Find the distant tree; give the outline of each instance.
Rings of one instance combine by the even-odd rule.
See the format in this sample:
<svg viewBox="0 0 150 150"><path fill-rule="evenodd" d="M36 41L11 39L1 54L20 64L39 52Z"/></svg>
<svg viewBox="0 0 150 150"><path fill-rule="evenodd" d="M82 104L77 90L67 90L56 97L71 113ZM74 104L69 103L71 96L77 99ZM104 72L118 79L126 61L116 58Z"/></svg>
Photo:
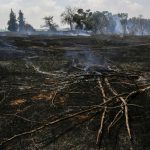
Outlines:
<svg viewBox="0 0 150 150"><path fill-rule="evenodd" d="M130 34L132 35L136 35L138 32L138 18L134 17L133 17L129 19L128 22L128 29Z"/></svg>
<svg viewBox="0 0 150 150"><path fill-rule="evenodd" d="M123 35L126 35L127 29L127 25L128 21L127 23L128 18L128 14L126 13L122 13L118 14L118 15L120 19L121 25L122 23L123 31Z"/></svg>
<svg viewBox="0 0 150 150"><path fill-rule="evenodd" d="M83 23L81 17L77 14L75 14L74 17L74 22L76 23L76 27L74 28L81 30L83 29Z"/></svg>
<svg viewBox="0 0 150 150"><path fill-rule="evenodd" d="M130 32L130 33L134 33L135 35L135 33L143 36L145 34L149 34L150 32L150 20L148 19L143 18L143 16L141 15L137 16L139 17L134 17L129 19L128 21L128 25L129 27L128 28Z"/></svg>
<svg viewBox="0 0 150 150"><path fill-rule="evenodd" d="M73 20L76 24L76 29L82 30L84 25L83 22L83 21L85 18L84 10L82 9L78 9L76 13L73 17Z"/></svg>
<svg viewBox="0 0 150 150"><path fill-rule="evenodd" d="M143 15L139 15L138 19L138 23L140 31L142 36L144 35L144 31L145 27L144 29L145 23L145 18L144 20Z"/></svg>
<svg viewBox="0 0 150 150"><path fill-rule="evenodd" d="M17 19L16 21L16 16L12 9L11 8L10 16L10 20L8 22L8 30L14 32L16 32L18 28Z"/></svg>
<svg viewBox="0 0 150 150"><path fill-rule="evenodd" d="M89 9L85 11L81 8L80 9L79 8L73 18L73 19L76 24L76 29L80 29L80 30L84 29L87 30L91 30L92 28L91 20L92 12L89 10L91 9Z"/></svg>
<svg viewBox="0 0 150 150"><path fill-rule="evenodd" d="M25 31L30 32L35 32L36 31L33 26L29 24L25 24Z"/></svg>
<svg viewBox="0 0 150 150"><path fill-rule="evenodd" d="M49 31L56 31L56 28L59 26L53 22L53 16L48 16L43 18L45 21L45 25L42 27L48 27L49 29Z"/></svg>
<svg viewBox="0 0 150 150"><path fill-rule="evenodd" d="M73 18L74 17L76 10L76 8L66 7L65 11L61 14L61 22L64 24L68 24L69 25L71 30L73 30L73 21L74 23Z"/></svg>
<svg viewBox="0 0 150 150"><path fill-rule="evenodd" d="M19 22L18 26L19 32L21 32L25 31L25 22L24 15L20 9L19 13L18 22Z"/></svg>
<svg viewBox="0 0 150 150"><path fill-rule="evenodd" d="M104 11L102 12L103 16L102 14L103 20L102 19L103 24L102 22L103 28L103 32L106 32L110 30L110 31L113 30L114 24L113 20L112 15L111 13L107 11Z"/></svg>
<svg viewBox="0 0 150 150"><path fill-rule="evenodd" d="M111 34L115 33L116 24L116 20L114 19L114 15L112 13L108 12L106 17L107 17L108 22L107 27L107 32L109 33L113 33Z"/></svg>
<svg viewBox="0 0 150 150"><path fill-rule="evenodd" d="M109 21L106 15L105 16L105 12L101 12L97 11L93 13L92 16L92 21L91 19L92 24L92 28L93 32L98 33L96 32L100 32L102 35L104 33L104 29L108 26L109 22Z"/></svg>
<svg viewBox="0 0 150 150"><path fill-rule="evenodd" d="M145 28L147 36L148 35L150 35L150 19L146 19L145 24Z"/></svg>
<svg viewBox="0 0 150 150"><path fill-rule="evenodd" d="M82 23L83 22L85 26L85 30L92 30L92 22L91 21L92 17L92 13L90 9L89 9L84 12L83 13L83 17L84 15L83 19Z"/></svg>

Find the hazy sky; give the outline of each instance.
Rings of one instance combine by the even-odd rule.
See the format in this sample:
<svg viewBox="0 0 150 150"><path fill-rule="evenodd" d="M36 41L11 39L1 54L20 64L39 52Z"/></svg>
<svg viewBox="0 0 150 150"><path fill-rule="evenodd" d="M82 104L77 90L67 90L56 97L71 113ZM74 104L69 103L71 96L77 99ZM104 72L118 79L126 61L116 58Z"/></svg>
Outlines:
<svg viewBox="0 0 150 150"><path fill-rule="evenodd" d="M17 15L18 17L18 11L21 9L24 13L26 20L26 22L31 24L36 28L40 28L40 25L43 25L44 23L42 19L44 16L48 16L51 15L55 16L54 20L59 24L60 24L60 15L66 6L80 7L86 9L96 10L103 11L105 10L110 11L114 13L123 12L128 12L130 16L138 16L139 14L143 14L145 18L146 17L150 18L150 8L149 10L150 4L150 0L0 0L0 28L4 28L3 29L7 27L7 22L9 18L10 9L12 8Z"/></svg>

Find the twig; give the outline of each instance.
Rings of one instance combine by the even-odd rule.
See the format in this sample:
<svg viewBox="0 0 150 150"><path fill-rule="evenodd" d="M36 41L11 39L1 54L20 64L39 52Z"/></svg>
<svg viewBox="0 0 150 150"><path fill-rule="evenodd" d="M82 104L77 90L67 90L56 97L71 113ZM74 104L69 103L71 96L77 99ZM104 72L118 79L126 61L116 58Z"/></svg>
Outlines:
<svg viewBox="0 0 150 150"><path fill-rule="evenodd" d="M119 115L122 114L123 114L122 108L115 116L113 120L108 127L108 132L110 131L110 127L111 129L112 127L118 120Z"/></svg>
<svg viewBox="0 0 150 150"><path fill-rule="evenodd" d="M6 98L5 91L3 91L3 95L4 93L2 100L0 100L0 105L4 102Z"/></svg>
<svg viewBox="0 0 150 150"><path fill-rule="evenodd" d="M54 103L54 101L58 92L56 91L54 94L53 99L52 97L51 104L55 107L56 107Z"/></svg>
<svg viewBox="0 0 150 150"><path fill-rule="evenodd" d="M131 97L138 94L145 92L149 90L150 90L150 85L149 87L142 89L137 90L130 93L129 94L126 98L127 101L130 97Z"/></svg>
<svg viewBox="0 0 150 150"><path fill-rule="evenodd" d="M27 118L20 116L16 114L0 114L0 115L4 116L15 117L22 119L25 121L33 123L36 123L41 124L43 122L33 121Z"/></svg>

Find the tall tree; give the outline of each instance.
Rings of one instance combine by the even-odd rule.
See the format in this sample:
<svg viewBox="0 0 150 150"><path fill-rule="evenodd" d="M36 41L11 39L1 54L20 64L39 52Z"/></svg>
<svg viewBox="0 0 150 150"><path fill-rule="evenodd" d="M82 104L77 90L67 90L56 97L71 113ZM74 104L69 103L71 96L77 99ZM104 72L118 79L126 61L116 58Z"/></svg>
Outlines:
<svg viewBox="0 0 150 150"><path fill-rule="evenodd" d="M56 31L56 28L59 26L53 22L53 16L48 16L43 18L45 20L45 24L44 27L48 27L49 29L49 31Z"/></svg>
<svg viewBox="0 0 150 150"><path fill-rule="evenodd" d="M143 36L144 35L144 31L145 27L144 28L145 24L145 18L144 20L143 15L139 15L138 20L139 28L141 33L139 33Z"/></svg>
<svg viewBox="0 0 150 150"><path fill-rule="evenodd" d="M136 35L138 32L138 18L134 17L133 17L129 19L128 22L128 29L130 34L132 35Z"/></svg>
<svg viewBox="0 0 150 150"><path fill-rule="evenodd" d="M81 22L83 22L85 26L85 30L92 30L92 24L91 20L92 16L92 13L90 9L89 9L84 12L83 13L83 21Z"/></svg>
<svg viewBox="0 0 150 150"><path fill-rule="evenodd" d="M24 15L20 9L19 13L18 22L19 22L18 26L19 32L21 32L25 31L25 22Z"/></svg>
<svg viewBox="0 0 150 150"><path fill-rule="evenodd" d="M8 22L8 30L14 32L16 32L18 28L17 19L16 21L16 16L12 9L11 8L10 16L10 20Z"/></svg>
<svg viewBox="0 0 150 150"><path fill-rule="evenodd" d="M84 14L84 10L82 9L78 9L76 14L73 16L73 20L76 24L76 29L78 29L82 30L83 28L83 24Z"/></svg>
<svg viewBox="0 0 150 150"><path fill-rule="evenodd" d="M73 18L73 19L76 24L76 29L78 29L83 30L81 29L90 30L91 29L91 25L90 18L92 14L93 13L89 10L91 9L89 9L85 11L81 8L80 9L79 8Z"/></svg>
<svg viewBox="0 0 150 150"><path fill-rule="evenodd" d="M66 7L65 11L61 14L61 22L64 24L68 24L69 25L71 30L73 30L73 21L74 23L73 18L74 17L76 10L76 8Z"/></svg>
<svg viewBox="0 0 150 150"><path fill-rule="evenodd" d="M120 19L121 25L122 23L123 31L123 35L126 35L127 29L127 28L128 14L126 13L121 13L119 14L118 15Z"/></svg>
<svg viewBox="0 0 150 150"><path fill-rule="evenodd" d="M145 24L145 28L147 36L148 35L150 35L150 19L146 19Z"/></svg>
<svg viewBox="0 0 150 150"><path fill-rule="evenodd" d="M101 12L97 11L93 13L92 16L92 22L91 20L92 24L92 28L93 32L96 32L94 33L99 32L102 34L104 33L104 28L106 28L108 26L109 22L109 21L106 15L105 16L105 12Z"/></svg>
<svg viewBox="0 0 150 150"><path fill-rule="evenodd" d="M115 33L116 23L115 17L112 13L108 12L107 14L108 24L106 30L108 33L114 34Z"/></svg>

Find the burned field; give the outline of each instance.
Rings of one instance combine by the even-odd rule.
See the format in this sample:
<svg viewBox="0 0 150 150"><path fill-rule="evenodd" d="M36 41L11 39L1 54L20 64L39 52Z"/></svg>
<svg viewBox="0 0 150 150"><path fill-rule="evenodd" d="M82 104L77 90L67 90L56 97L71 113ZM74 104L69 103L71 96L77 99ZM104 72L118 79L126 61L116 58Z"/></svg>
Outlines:
<svg viewBox="0 0 150 150"><path fill-rule="evenodd" d="M150 117L150 96L149 92L150 88L150 37L127 37L123 39L119 37L101 37L97 36L85 37L49 37L31 36L29 37L2 37L0 40L0 115L0 145L1 149L35 149L48 150L52 149L61 150L71 149L78 150L93 150L97 149L112 150L116 149L121 150L135 149L136 150L150 150Z"/></svg>

